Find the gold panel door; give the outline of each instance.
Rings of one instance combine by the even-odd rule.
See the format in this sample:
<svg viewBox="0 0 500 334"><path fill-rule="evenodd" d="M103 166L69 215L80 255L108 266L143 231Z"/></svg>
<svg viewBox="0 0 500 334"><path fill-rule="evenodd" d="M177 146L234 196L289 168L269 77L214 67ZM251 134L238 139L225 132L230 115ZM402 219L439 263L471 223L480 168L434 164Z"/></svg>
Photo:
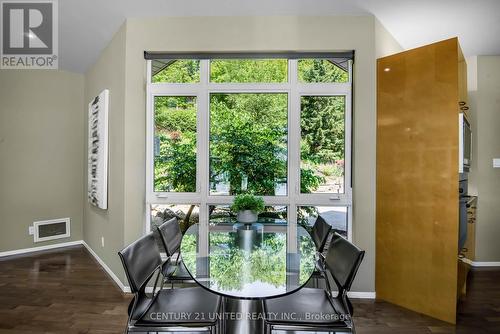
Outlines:
<svg viewBox="0 0 500 334"><path fill-rule="evenodd" d="M378 298L451 323L455 322L456 312L458 229L458 156L459 46L456 38L379 59L377 63L377 205L376 250L376 292Z"/></svg>

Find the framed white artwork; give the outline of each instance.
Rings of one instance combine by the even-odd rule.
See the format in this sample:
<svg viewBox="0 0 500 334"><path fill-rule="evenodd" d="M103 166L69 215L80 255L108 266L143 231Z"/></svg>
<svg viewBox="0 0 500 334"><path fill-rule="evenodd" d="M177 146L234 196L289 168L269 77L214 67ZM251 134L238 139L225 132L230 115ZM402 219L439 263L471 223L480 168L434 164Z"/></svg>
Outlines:
<svg viewBox="0 0 500 334"><path fill-rule="evenodd" d="M109 90L105 89L89 103L88 116L88 199L90 203L102 209L107 209L108 195L107 197L108 179L108 116Z"/></svg>

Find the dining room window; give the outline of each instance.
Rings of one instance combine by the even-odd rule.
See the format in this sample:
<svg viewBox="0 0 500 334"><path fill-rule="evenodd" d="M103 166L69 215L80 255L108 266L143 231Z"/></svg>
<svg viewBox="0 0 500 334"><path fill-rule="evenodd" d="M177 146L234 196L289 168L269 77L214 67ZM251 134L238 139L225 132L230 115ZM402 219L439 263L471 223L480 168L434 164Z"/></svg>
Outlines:
<svg viewBox="0 0 500 334"><path fill-rule="evenodd" d="M335 53L281 53L277 54L232 54L188 55L162 54L159 58L149 57L147 61L147 197L147 231L164 216L178 210L189 217L185 228L192 222L234 222L235 216L229 208L236 194L247 193L263 196L267 209L258 217L268 223L313 224L315 215L332 216L332 212L345 211L345 220L331 223L344 226L345 235L350 237L352 210L351 150L352 106L352 59Z"/></svg>

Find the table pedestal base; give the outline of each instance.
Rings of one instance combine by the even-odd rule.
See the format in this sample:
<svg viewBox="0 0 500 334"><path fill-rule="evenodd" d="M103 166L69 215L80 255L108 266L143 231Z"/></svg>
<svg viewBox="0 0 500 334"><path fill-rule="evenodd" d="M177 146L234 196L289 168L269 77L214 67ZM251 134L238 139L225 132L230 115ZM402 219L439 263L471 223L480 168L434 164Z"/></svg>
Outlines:
<svg viewBox="0 0 500 334"><path fill-rule="evenodd" d="M230 298L224 298L224 305L226 317L225 318L225 334L231 334L235 333L240 334L264 334L263 308L261 300L245 300Z"/></svg>

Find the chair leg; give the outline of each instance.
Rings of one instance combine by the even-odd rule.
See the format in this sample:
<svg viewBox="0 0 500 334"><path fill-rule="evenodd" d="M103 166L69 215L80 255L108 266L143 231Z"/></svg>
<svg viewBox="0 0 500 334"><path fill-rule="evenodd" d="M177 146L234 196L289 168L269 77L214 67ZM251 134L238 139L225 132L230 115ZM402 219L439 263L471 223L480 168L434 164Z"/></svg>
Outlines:
<svg viewBox="0 0 500 334"><path fill-rule="evenodd" d="M223 334L222 329L222 324L220 319L217 319L216 322L216 330L217 334Z"/></svg>
<svg viewBox="0 0 500 334"><path fill-rule="evenodd" d="M272 334L272 325L265 323L265 333L268 334Z"/></svg>
<svg viewBox="0 0 500 334"><path fill-rule="evenodd" d="M220 302L220 306L218 315L219 317L218 321L220 332L221 334L225 334L226 329L225 324L225 299L226 298L222 297Z"/></svg>

